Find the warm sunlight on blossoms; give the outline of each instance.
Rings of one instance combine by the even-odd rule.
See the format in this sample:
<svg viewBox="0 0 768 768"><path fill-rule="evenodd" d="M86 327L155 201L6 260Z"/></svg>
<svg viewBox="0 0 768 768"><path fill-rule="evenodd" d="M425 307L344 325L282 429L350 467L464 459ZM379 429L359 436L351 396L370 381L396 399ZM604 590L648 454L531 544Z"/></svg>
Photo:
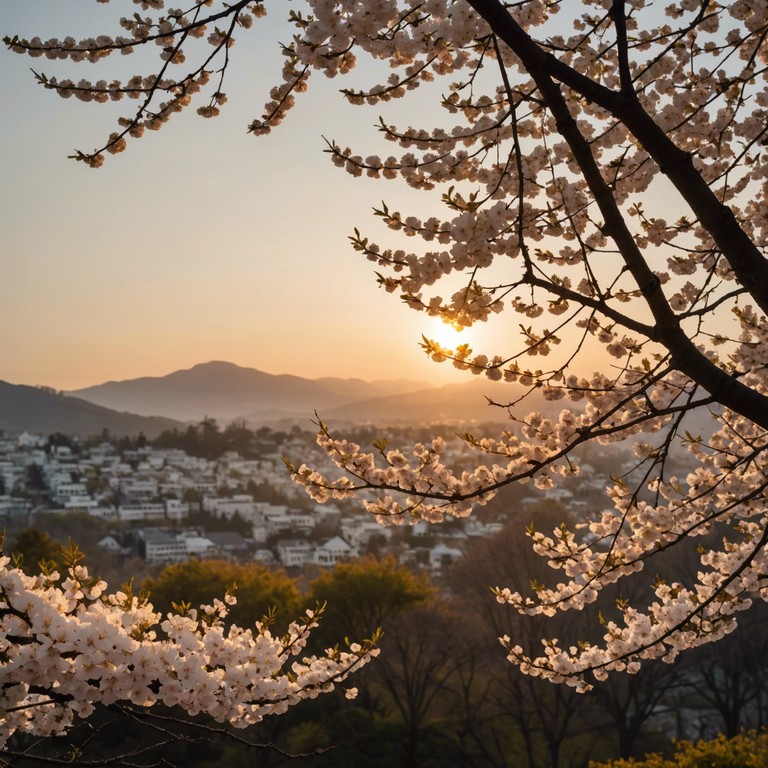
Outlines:
<svg viewBox="0 0 768 768"><path fill-rule="evenodd" d="M204 712L219 723L228 722L240 729L261 721L266 715L280 714L299 701L329 692L379 653L374 640L349 644L349 650L329 649L319 656L308 655L304 649L311 630L317 627L323 609L307 610L281 636L272 632L268 618L247 629L228 625L224 622L236 598L231 591L222 599L196 609L185 603L164 616L155 610L145 595L135 595L129 583L113 594L107 592L107 583L90 576L75 545L61 551L67 565L65 578L48 563L38 575L27 575L3 552L0 540L0 710L4 713L0 730L0 749L15 731L41 736L64 734L78 718L90 717L96 704L130 703L147 709L157 704L180 706L192 715ZM355 689L348 688L345 695L354 697Z"/></svg>
<svg viewBox="0 0 768 768"><path fill-rule="evenodd" d="M385 78L341 90L349 104L380 109L426 85L410 102L417 127L399 113L377 125L390 155L373 148L361 154L330 136L324 148L334 165L356 179L399 179L411 193L434 193L439 216L399 194L395 203L375 202L373 221L363 227L350 222L352 248L376 270L378 285L424 316L422 348L434 362L523 389L504 407L510 422L500 436L461 435L477 462L456 461L442 437L418 441L409 449L390 448L387 437L357 442L339 437L318 419L318 446L331 473L286 462L295 479L316 502L359 498L380 524L403 525L463 518L505 489L531 484L552 494L591 466L586 452L593 446L632 445L632 459L594 489L606 497L549 532L528 528L533 551L557 572L549 582L498 588L496 598L520 614L545 617L580 610L630 584L632 599L618 599L592 630L572 644L562 636L523 646L512 632L500 637L508 657L523 673L586 691L613 671L636 673L647 660L674 661L681 652L724 638L755 599L768 599L768 133L768 8L763 0L666 2L664 19L646 0L591 0L570 4L550 0L339 3L307 0L306 12L288 11L293 35L281 46L282 72L247 131L264 137L280 127L316 72L331 79L352 72L358 59L372 61ZM260 0L194 0L192 14L163 9L163 0L135 0L148 15L119 19L121 35L62 39L4 37L8 49L37 58L96 62L114 53L159 48L154 75L95 82L37 74L39 85L65 98L102 102L128 98L138 102L93 149L73 156L90 167L164 125L194 101L205 118L219 113L234 38L266 24ZM25 604L9 606L26 673L3 689L26 709L39 648L26 638L34 629L47 649L50 633ZM68 659L56 659L73 687L55 689L78 702L81 690L103 699L101 678L74 673ZM502 313L505 338L496 345L453 330L439 316L479 330ZM209 714L233 716L228 698L230 658L211 688ZM653 574L659 555L692 565L667 583ZM257 680L258 705L282 703L274 694L270 678ZM653 213L661 178L674 196L668 210ZM64 599L44 581L21 586L57 603ZM176 695L170 665L156 673L163 695ZM313 285L309 298L319 318L332 301ZM439 77L441 119L434 120L428 106ZM358 319L371 325L386 325L369 305ZM346 283L347 267L325 270L330 282ZM250 632L231 654L262 641ZM288 287L308 282L301 266ZM590 370L595 349L608 361ZM315 671L312 659L292 675ZM290 692L294 678L278 677Z"/></svg>

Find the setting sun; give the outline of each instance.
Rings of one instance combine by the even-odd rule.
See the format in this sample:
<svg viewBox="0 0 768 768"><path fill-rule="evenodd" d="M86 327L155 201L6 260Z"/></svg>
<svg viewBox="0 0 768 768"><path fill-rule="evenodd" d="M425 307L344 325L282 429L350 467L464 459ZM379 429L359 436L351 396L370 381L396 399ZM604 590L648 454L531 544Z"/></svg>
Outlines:
<svg viewBox="0 0 768 768"><path fill-rule="evenodd" d="M422 333L429 339L436 342L442 347L453 350L463 344L469 344L471 348L476 342L476 334L474 328L467 328L457 329L452 325L443 321L439 317L427 318L422 325L423 328Z"/></svg>

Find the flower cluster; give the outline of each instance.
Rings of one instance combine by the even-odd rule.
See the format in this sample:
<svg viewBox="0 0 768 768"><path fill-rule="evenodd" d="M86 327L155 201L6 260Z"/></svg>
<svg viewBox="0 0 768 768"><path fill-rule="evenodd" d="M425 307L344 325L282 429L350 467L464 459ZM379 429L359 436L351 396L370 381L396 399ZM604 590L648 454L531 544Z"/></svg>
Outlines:
<svg viewBox="0 0 768 768"><path fill-rule="evenodd" d="M146 708L158 703L181 707L191 715L202 713L242 729L270 714L280 714L299 701L329 691L379 653L371 641L350 645L348 652L330 648L323 656L303 656L306 641L321 612L308 611L280 636L273 635L266 620L252 628L224 627L229 606L237 601L233 593L195 610L185 605L162 617L144 597L135 595L129 587L109 594L105 582L91 577L86 567L72 557L66 578L51 569L32 577L12 565L9 556L1 555L0 568L0 707L4 714L0 731L0 746L16 731L42 736L65 733L76 718L88 718L96 704L127 702Z"/></svg>
<svg viewBox="0 0 768 768"><path fill-rule="evenodd" d="M589 690L588 672L600 680L611 670L636 672L642 659L658 658L672 662L682 650L719 639L734 628L737 613L748 608L755 597L766 595L765 574L768 563L768 529L765 524L765 501L768 484L768 431L732 411L712 412L712 421L719 426L708 439L686 433L685 443L698 465L684 477L663 475L667 450L694 391L684 377L668 373L658 381L659 371L637 371L620 383L598 375L587 381L569 377L555 390L587 403L582 411L562 410L557 420L531 412L500 439L463 437L470 446L495 461L457 474L444 461L445 446L441 439L414 447L411 456L389 448L385 440L373 442L373 452L333 435L321 423L317 442L343 472L335 481L305 466L291 468L295 478L316 501L375 493L375 500L362 502L381 524L411 524L466 516L476 504L485 504L503 484L532 481L541 489L580 474L573 448L591 439L607 444L645 433L659 433L658 443L636 442L637 468L655 502L648 501L621 478L606 489L613 505L575 531L562 526L549 535L532 528L529 532L534 550L566 578L550 588L538 585L529 596L497 587L497 599L524 614L552 616L563 610L579 610L596 601L606 587L642 570L655 553L697 539L708 542L699 551L699 571L694 584L659 582L653 586L653 601L644 611L625 603L621 621L605 622L604 643L561 648L556 640L546 641L544 656L532 656L508 637L501 638L510 659L526 673ZM768 391L768 379L764 373L750 377L755 391ZM719 548L711 541L716 530L726 534ZM742 319L745 326L757 320L751 312ZM743 349L754 355L753 343Z"/></svg>

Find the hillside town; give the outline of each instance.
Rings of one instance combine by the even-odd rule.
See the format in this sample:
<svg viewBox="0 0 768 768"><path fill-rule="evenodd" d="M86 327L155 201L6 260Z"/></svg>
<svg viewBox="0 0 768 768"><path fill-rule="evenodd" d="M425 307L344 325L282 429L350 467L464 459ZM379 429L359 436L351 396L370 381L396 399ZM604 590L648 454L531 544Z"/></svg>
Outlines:
<svg viewBox="0 0 768 768"><path fill-rule="evenodd" d="M546 500L563 504L572 515L587 516L600 498L609 479L607 473L585 460L579 481L541 493L531 486L516 490L513 498L491 504L476 515L434 526L381 527L356 501L316 505L292 482L281 456L298 457L322 470L329 468L329 459L315 446L313 434L296 429L286 433L262 429L255 435L248 459L232 449L215 458L194 457L181 448L158 447L143 441L87 440L61 435L24 434L0 436L0 516L8 523L33 525L39 515L85 515L99 520L107 531L97 547L116 558L140 557L149 565L167 565L193 559L223 559L241 562L258 562L294 570L312 564L323 568L370 553L395 555L399 562L439 572L462 556L471 540L497 535L510 515L510 502L518 514ZM449 438L450 459L458 466L473 459L473 449L457 437Z"/></svg>

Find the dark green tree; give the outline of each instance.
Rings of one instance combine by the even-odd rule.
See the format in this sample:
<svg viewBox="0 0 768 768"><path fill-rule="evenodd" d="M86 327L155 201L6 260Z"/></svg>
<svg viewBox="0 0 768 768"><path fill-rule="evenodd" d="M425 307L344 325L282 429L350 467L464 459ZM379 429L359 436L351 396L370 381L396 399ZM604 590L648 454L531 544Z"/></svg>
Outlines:
<svg viewBox="0 0 768 768"><path fill-rule="evenodd" d="M60 568L62 560L61 555L62 545L43 530L33 527L22 530L16 537L10 549L13 554L21 556L21 567L27 574L35 574L40 572L40 563L52 561Z"/></svg>
<svg viewBox="0 0 768 768"><path fill-rule="evenodd" d="M428 602L435 598L435 590L424 574L416 573L398 565L393 557L378 559L370 556L362 559L337 564L335 568L324 572L310 583L309 600L327 604L326 611L322 624L312 637L319 643L335 641L346 635L355 638L368 637L380 628L386 629L387 623L391 618Z"/></svg>
<svg viewBox="0 0 768 768"><path fill-rule="evenodd" d="M142 586L149 591L151 601L158 611L169 611L174 603L188 602L194 609L203 604L209 604L216 598L223 599L228 587L235 584L237 603L232 608L228 618L231 623L247 627L262 619L271 609L275 609L278 617L278 626L285 625L296 617L302 609L302 602L296 582L281 571L272 571L261 565L255 564L242 565L218 560L190 561L166 567L157 577L146 580Z"/></svg>

